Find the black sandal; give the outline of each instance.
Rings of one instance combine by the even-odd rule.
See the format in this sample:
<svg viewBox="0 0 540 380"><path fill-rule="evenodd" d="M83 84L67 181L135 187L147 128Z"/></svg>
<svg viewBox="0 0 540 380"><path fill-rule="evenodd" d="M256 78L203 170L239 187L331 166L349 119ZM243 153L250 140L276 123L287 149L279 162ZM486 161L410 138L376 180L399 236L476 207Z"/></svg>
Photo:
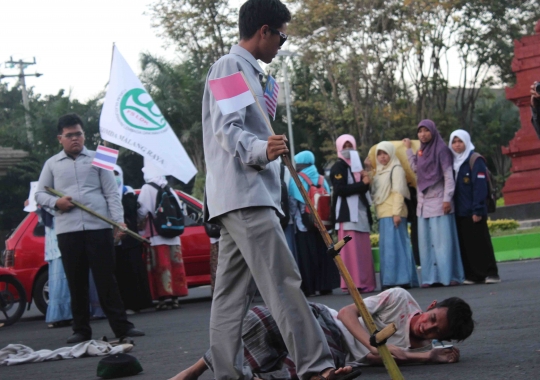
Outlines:
<svg viewBox="0 0 540 380"><path fill-rule="evenodd" d="M316 377L312 377L311 380L351 380L356 378L360 376L361 375L361 371L362 370L353 368L351 372L350 373L338 374L335 373L336 369L332 369L328 375L326 377L322 375L322 372L318 375Z"/></svg>
<svg viewBox="0 0 540 380"><path fill-rule="evenodd" d="M61 320L63 321L59 321L48 324L47 326L49 329L56 328L67 327L72 325L72 320Z"/></svg>

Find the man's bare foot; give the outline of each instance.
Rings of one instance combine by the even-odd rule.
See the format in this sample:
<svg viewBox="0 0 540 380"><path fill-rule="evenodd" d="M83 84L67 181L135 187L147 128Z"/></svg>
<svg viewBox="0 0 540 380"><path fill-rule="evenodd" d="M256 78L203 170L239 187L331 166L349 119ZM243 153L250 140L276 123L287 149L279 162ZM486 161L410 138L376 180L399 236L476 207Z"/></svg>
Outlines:
<svg viewBox="0 0 540 380"><path fill-rule="evenodd" d="M195 364L183 371L182 371L175 376L168 380L197 380L208 368L206 364L201 357Z"/></svg>

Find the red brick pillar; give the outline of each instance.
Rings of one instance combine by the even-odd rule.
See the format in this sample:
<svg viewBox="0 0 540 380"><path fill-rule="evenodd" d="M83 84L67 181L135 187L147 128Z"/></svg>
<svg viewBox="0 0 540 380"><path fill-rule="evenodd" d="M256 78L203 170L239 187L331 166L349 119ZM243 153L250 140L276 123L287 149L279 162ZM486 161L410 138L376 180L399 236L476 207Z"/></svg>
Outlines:
<svg viewBox="0 0 540 380"><path fill-rule="evenodd" d="M512 88L506 88L506 98L516 104L519 108L521 124L521 128L510 142L508 147L502 147L503 154L508 155L512 161L511 175L508 179L503 190L505 205L510 205L540 202L540 141L531 123L530 96L530 86L535 81L540 82L540 20L535 27L536 35L524 37L520 40L514 41L515 50L515 57L512 63L512 69L517 78L516 85Z"/></svg>

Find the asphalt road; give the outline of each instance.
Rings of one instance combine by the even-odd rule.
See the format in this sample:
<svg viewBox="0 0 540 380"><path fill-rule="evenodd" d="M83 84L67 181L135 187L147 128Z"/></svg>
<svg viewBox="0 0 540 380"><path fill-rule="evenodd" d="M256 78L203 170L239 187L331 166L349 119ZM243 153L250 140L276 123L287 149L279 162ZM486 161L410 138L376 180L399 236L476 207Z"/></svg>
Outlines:
<svg viewBox="0 0 540 380"><path fill-rule="evenodd" d="M461 351L461 360L458 364L442 365L418 365L402 367L403 376L408 379L540 379L540 260L498 264L502 280L501 284L422 289L414 289L410 291L422 307L426 307L435 299L441 300L451 296L460 296L471 304L477 325L474 333L468 340L457 345ZM151 310L129 317L137 327L144 330L147 336L136 339L136 346L131 354L137 357L145 371L133 378L140 379L167 379L200 358L208 346L208 326L211 301L209 287L190 289L190 296L182 299L182 309L158 312ZM66 346L65 340L72 333L69 328L47 329L42 315L31 309L14 325L0 329L0 348L10 343L24 344L34 349L54 349ZM96 371L99 358L84 358L51 362L26 364L8 367L0 367L0 380L28 379L97 379ZM353 302L350 297L335 289L334 295L310 298L310 301L324 303L336 309ZM388 379L385 369L366 367L360 379ZM95 338L112 333L106 321L92 321ZM201 379L212 379L212 373L207 371Z"/></svg>

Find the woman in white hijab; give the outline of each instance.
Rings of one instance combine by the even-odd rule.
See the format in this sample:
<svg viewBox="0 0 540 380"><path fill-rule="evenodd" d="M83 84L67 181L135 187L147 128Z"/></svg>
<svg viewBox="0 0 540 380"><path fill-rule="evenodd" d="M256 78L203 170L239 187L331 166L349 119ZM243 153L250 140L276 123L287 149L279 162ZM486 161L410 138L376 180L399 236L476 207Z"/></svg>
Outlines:
<svg viewBox="0 0 540 380"><path fill-rule="evenodd" d="M141 235L148 238L151 242L150 246L145 245L149 281L152 298L159 301L156 310L163 310L171 308L179 308L178 297L187 296L188 292L185 269L182 256L180 236L170 238L158 235L153 228L151 216L155 216L157 189L150 184L154 184L164 189L168 186L166 178L167 173L158 167L149 160L145 159L143 171L146 184L141 189L138 199L139 207L138 211L139 221L144 224L144 230L140 231ZM180 206L182 204L172 188L173 195Z"/></svg>
<svg viewBox="0 0 540 380"><path fill-rule="evenodd" d="M419 286L415 263L411 248L407 227L407 220L408 210L404 199L411 199L407 183L405 171L395 153L395 148L392 143L384 141L377 145L376 152L376 169L371 188L379 222L380 274L381 284L383 290L396 286L407 288Z"/></svg>
<svg viewBox="0 0 540 380"><path fill-rule="evenodd" d="M456 222L461 254L465 275L464 284L486 283L490 284L500 282L497 265L495 259L491 238L487 224L487 197L490 196L488 188L488 172L485 159L475 151L469 133L464 130L458 129L451 134L449 141L449 147L454 157L453 165L456 182L454 197Z"/></svg>

